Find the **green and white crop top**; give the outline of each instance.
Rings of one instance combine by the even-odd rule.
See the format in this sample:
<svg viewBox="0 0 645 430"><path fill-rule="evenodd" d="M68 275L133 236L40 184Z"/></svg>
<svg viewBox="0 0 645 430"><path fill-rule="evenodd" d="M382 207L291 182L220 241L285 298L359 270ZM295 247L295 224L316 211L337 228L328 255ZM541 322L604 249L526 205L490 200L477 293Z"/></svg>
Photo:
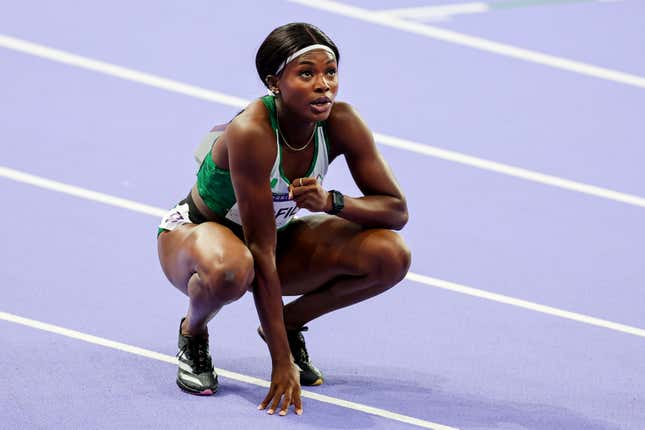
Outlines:
<svg viewBox="0 0 645 430"><path fill-rule="evenodd" d="M216 213L240 225L242 224L239 209L230 176L230 171L216 167L209 150L203 160L197 175L197 186L200 195L208 207ZM281 167L282 146L279 140L277 126L277 117L274 96L268 95L261 99L268 110L271 123L276 135L277 154L271 172L269 180L273 196L274 217L277 229L285 227L293 218L299 210L294 201L289 199L288 193L290 181L286 177ZM314 134L314 156L305 177L315 177L321 184L327 172L329 163L329 145L323 122L318 122ZM222 132L213 131L205 138L210 149L213 146Z"/></svg>

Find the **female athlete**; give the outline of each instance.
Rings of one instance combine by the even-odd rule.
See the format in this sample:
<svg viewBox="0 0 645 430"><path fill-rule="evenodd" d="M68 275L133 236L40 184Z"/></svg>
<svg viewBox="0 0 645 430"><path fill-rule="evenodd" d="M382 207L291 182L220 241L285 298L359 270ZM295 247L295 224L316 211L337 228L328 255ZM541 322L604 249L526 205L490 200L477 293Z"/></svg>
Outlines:
<svg viewBox="0 0 645 430"><path fill-rule="evenodd" d="M339 53L337 47L323 32L311 24L291 23L273 30L260 46L256 58L257 72L271 94L253 101L227 125L214 128L210 135L209 147L190 193L161 220L158 237L158 249L161 266L169 281L189 298L188 312L180 322L177 384L186 392L204 395L214 394L218 383L209 352L207 324L225 304L238 300L247 291L252 291L260 322L259 335L267 343L273 365L269 392L257 408L284 416L293 403L297 415L303 412L299 386L323 384L323 375L310 361L302 334L306 324L319 316L381 294L404 278L410 264L410 252L399 235L391 230L399 230L408 222L406 199L376 147L370 130L349 104L335 100L339 83L338 71ZM322 187L329 163L343 155L362 196L354 198ZM313 214L295 219L300 207ZM301 296L284 306L282 296Z"/></svg>

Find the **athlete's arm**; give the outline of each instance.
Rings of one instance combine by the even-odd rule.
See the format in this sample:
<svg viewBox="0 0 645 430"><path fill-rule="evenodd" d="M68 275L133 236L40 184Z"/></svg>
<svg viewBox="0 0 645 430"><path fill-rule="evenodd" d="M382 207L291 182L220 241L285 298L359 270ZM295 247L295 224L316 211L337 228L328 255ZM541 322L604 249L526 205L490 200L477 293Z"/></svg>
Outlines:
<svg viewBox="0 0 645 430"><path fill-rule="evenodd" d="M344 209L337 215L367 227L378 227L399 230L407 223L408 215L406 200L389 167L377 149L371 131L353 108L345 103L336 103L328 121L328 129L332 150L331 156L344 155L354 180L364 196L356 198L344 196ZM331 202L330 197L325 210L331 209Z"/></svg>
<svg viewBox="0 0 645 430"><path fill-rule="evenodd" d="M269 183L270 172L275 158L275 146L266 143L269 132L245 117L239 117L228 126L226 134L231 178L240 212L246 243L254 259L255 275L253 293L257 311L268 345L272 361L272 383L268 394L260 406L263 410L268 405L270 414L277 410L283 397L280 413L284 414L291 403L295 404L297 413L301 411L299 375L293 363L286 335L283 316L282 293L275 260L276 248L276 230L274 216L272 195Z"/></svg>

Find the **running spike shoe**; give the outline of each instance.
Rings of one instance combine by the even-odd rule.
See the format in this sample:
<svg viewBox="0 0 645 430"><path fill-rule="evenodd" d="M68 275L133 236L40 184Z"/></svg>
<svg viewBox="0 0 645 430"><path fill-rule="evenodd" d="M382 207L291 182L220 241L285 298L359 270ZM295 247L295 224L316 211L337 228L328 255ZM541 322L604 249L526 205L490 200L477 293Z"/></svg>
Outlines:
<svg viewBox="0 0 645 430"><path fill-rule="evenodd" d="M177 354L178 362L178 370L176 382L179 387L184 391L191 394L202 395L212 395L217 391L218 383L218 378L213 366L211 357L209 353L209 340L207 335L201 336L184 336L181 332L181 322L180 324L178 346L179 350Z"/></svg>

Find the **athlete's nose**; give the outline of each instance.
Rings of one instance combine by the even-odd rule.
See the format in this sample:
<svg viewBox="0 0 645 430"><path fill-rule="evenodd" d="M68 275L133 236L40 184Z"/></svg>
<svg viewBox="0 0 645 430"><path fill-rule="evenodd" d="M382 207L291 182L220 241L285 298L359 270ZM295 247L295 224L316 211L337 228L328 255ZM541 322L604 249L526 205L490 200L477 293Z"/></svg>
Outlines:
<svg viewBox="0 0 645 430"><path fill-rule="evenodd" d="M330 86L327 80L324 75L325 74L320 74L315 80L315 91L324 93L330 90Z"/></svg>

